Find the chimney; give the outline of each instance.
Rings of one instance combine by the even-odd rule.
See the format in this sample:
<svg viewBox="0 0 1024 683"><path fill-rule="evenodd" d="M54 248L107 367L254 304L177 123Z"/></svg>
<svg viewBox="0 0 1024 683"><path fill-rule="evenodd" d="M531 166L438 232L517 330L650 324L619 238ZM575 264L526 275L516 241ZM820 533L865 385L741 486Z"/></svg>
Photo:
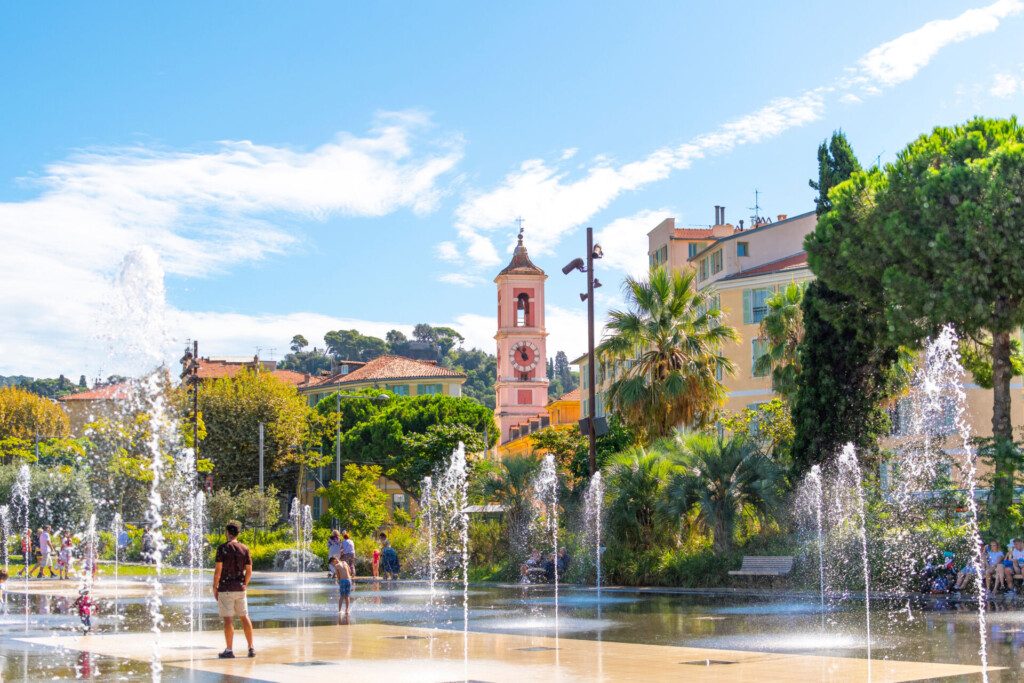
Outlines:
<svg viewBox="0 0 1024 683"><path fill-rule="evenodd" d="M741 232L744 228L744 220L742 219L740 220L739 221L739 228Z"/></svg>
<svg viewBox="0 0 1024 683"><path fill-rule="evenodd" d="M723 226L726 222L725 217L725 206L723 205L721 206L720 207L720 219L719 224L723 224Z"/></svg>
<svg viewBox="0 0 1024 683"><path fill-rule="evenodd" d="M778 214L777 217L777 221L783 221L787 219L787 214Z"/></svg>
<svg viewBox="0 0 1024 683"><path fill-rule="evenodd" d="M717 225L720 224L719 217L720 219L720 207L719 205L715 205L714 210L715 208L715 216L713 225Z"/></svg>

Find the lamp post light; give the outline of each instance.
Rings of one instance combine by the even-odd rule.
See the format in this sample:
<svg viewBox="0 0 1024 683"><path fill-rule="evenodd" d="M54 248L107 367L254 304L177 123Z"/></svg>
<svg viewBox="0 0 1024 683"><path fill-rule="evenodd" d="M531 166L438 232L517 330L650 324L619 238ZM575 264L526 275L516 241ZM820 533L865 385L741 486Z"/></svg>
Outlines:
<svg viewBox="0 0 1024 683"><path fill-rule="evenodd" d="M587 292L580 294L580 300L587 302L588 326L588 366L587 370L588 386L588 414L585 419L587 427L589 472L592 477L596 471L596 427L595 423L596 411L595 371L594 290L602 285L594 276L594 260L603 258L603 251L600 245L593 242L593 229L589 226L586 231L586 259L576 258L561 269L566 276L575 269L587 275Z"/></svg>

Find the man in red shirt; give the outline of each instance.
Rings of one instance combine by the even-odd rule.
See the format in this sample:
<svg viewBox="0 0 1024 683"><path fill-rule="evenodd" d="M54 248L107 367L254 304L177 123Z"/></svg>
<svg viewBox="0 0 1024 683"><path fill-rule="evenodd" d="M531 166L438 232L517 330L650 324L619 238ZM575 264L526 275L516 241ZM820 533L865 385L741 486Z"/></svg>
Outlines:
<svg viewBox="0 0 1024 683"><path fill-rule="evenodd" d="M226 526L227 542L219 546L216 553L216 562L213 583L213 593L218 605L219 614L223 618L226 649L217 656L221 658L234 658L233 647L233 638L234 634L233 617L239 617L247 640L249 657L255 657L252 624L247 612L246 589L252 577L252 566L249 549L237 540L241 524L236 521L230 521Z"/></svg>

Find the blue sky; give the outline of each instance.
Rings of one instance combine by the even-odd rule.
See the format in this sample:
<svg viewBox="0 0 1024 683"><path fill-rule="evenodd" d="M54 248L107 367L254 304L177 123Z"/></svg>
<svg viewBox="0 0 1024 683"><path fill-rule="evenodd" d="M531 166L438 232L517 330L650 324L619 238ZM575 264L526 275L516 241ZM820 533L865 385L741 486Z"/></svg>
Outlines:
<svg viewBox="0 0 1024 683"><path fill-rule="evenodd" d="M594 225L605 245L601 309L617 305L620 278L644 268L647 231L668 214L684 225L708 224L718 203L732 222L749 217L755 187L765 214L798 213L811 208L816 145L838 127L845 130L862 161L888 160L918 133L976 115L1008 116L1024 103L1024 1L860 2L855 13L836 3L523 3L504 8L490 3L310 4L286 9L271 3L180 3L165 6L8 4L0 8L0 151L0 235L7 249L0 290L0 373L96 375L130 368L124 346L143 346L151 357L166 358L193 335L210 354L283 353L294 332L318 342L324 331L346 326L377 334L423 321L456 325L475 346L492 349L494 309L493 273L508 259L518 214L524 216L531 255L549 272L550 351L581 352L585 334L578 294L581 278L562 277L559 267L582 251L583 226Z"/></svg>

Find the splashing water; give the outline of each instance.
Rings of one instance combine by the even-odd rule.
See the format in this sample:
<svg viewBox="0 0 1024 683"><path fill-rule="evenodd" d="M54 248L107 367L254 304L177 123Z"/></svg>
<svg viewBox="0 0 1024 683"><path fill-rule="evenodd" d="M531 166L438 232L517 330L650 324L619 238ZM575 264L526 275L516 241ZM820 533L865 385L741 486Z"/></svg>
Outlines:
<svg viewBox="0 0 1024 683"><path fill-rule="evenodd" d="M206 506L205 495L203 491L196 491L191 497L191 504L189 508L188 533L189 589L189 612L190 636L196 630L202 630L202 620L197 608L202 596L201 575L205 547L206 519Z"/></svg>
<svg viewBox="0 0 1024 683"><path fill-rule="evenodd" d="M821 467L815 463L811 468L802 483L798 492L797 502L800 512L813 518L819 578L819 604L821 612L821 624L823 631L826 625L826 604L827 582L825 568L825 545L823 521L823 506L824 494Z"/></svg>
<svg viewBox="0 0 1024 683"><path fill-rule="evenodd" d="M871 680L872 666L871 610L870 601L870 574L865 505L862 479L855 449L852 443L847 443L843 448L839 459L840 475L848 477L847 481L851 484L850 488L853 492L859 526L858 530L861 544L865 603L866 646L867 670L868 680Z"/></svg>
<svg viewBox="0 0 1024 683"><path fill-rule="evenodd" d="M8 505L0 505L0 543L2 543L2 559L5 572L10 573L9 560L9 544L11 531L10 514L10 510Z"/></svg>
<svg viewBox="0 0 1024 683"><path fill-rule="evenodd" d="M553 454L547 454L544 459L534 483L534 488L537 499L540 500L545 510L545 529L550 535L552 547L552 555L554 586L554 616L556 638L558 631L559 605L559 569L558 508L558 475Z"/></svg>
<svg viewBox="0 0 1024 683"><path fill-rule="evenodd" d="M602 587L602 548L601 543L602 521L604 498L604 486L601 472L597 471L592 477L584 496L585 527L586 531L585 537L594 548L595 580L599 603Z"/></svg>
<svg viewBox="0 0 1024 683"><path fill-rule="evenodd" d="M31 475L28 465L22 465L17 476L12 493L13 500L17 502L17 507L21 517L21 531L22 535L21 544L24 556L24 573L23 592L25 615L25 631L28 631L29 613L28 569L30 565L29 558L31 551L31 540L26 541L29 549L25 550L26 540L31 538L30 515L30 503Z"/></svg>
<svg viewBox="0 0 1024 683"><path fill-rule="evenodd" d="M124 530L124 526L122 517L120 513L114 513L111 531L114 539L114 586L115 630L119 630L119 571L121 544L121 537Z"/></svg>
<svg viewBox="0 0 1024 683"><path fill-rule="evenodd" d="M428 476L423 479L421 489L421 495L423 516L427 541L427 565L429 594L428 598L430 608L434 605L436 597L436 585L437 571L435 553L433 500L434 494L432 477Z"/></svg>
<svg viewBox="0 0 1024 683"><path fill-rule="evenodd" d="M978 519L978 509L975 495L977 479L976 464L977 453L974 447L971 429L966 417L966 395L964 391L965 372L959 360L958 338L953 327L947 324L941 331L938 337L927 345L923 373L922 392L925 398L925 404L933 412L943 410L943 406L949 406L948 398L952 398L952 423L963 458L962 465L968 510L968 534L973 552L971 558L979 593L978 608L979 654L983 671L983 680L988 682L987 620L982 567L984 563Z"/></svg>
<svg viewBox="0 0 1024 683"><path fill-rule="evenodd" d="M464 660L468 658L469 591L468 586L469 552L468 554L469 538L468 493L467 464L464 444L460 443L453 452L447 468L441 473L436 482L433 497L438 515L436 520L438 525L448 522L452 528L443 530L445 538L451 538L458 546L458 551L461 568Z"/></svg>
<svg viewBox="0 0 1024 683"><path fill-rule="evenodd" d="M313 520L310 505L304 505L302 509L301 530L302 547L300 552L302 569L301 575L302 579L301 592L301 599L303 608L307 607L306 578L307 571L306 562L306 557L311 552Z"/></svg>

